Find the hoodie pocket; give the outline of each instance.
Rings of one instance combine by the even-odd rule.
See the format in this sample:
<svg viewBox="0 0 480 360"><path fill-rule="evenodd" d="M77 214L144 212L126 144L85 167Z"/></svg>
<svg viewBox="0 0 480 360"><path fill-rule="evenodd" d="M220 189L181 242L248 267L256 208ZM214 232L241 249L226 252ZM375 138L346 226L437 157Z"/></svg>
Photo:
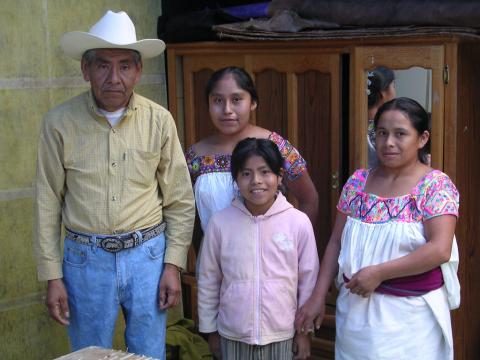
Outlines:
<svg viewBox="0 0 480 360"><path fill-rule="evenodd" d="M274 279L276 280L265 280L265 281L262 287L262 313L263 327L267 330L277 332L293 331L294 325L294 320L297 307L296 290L296 286L289 284L284 280Z"/></svg>
<svg viewBox="0 0 480 360"><path fill-rule="evenodd" d="M226 289L220 299L220 304L218 317L219 329L224 331L228 335L238 337L247 337L252 336L253 332L254 316L253 305L254 307L253 285L253 281L238 281L230 284Z"/></svg>

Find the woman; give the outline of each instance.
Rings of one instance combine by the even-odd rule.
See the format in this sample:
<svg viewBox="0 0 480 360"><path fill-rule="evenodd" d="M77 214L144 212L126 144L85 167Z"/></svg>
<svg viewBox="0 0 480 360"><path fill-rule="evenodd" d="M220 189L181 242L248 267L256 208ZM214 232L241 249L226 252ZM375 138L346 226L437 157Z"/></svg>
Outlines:
<svg viewBox="0 0 480 360"><path fill-rule="evenodd" d="M267 129L251 124L250 119L251 115L258 105L258 96L253 82L250 76L244 69L236 67L227 67L218 70L211 75L206 87L206 93L209 109L210 118L217 131L212 135L197 142L186 151L186 157L194 188L195 198L202 229L205 231L210 218L214 213L227 207L238 193L230 174L230 162L233 149L240 140L249 137L269 139L277 145L284 159L284 174L283 183L298 201L298 208L306 214L314 225L318 211L318 195L306 167L306 163L296 148L278 134Z"/></svg>
<svg viewBox="0 0 480 360"><path fill-rule="evenodd" d="M429 142L428 115L416 101L406 98L398 98L384 104L375 115L376 152L379 160L378 168L357 170L345 184L337 207L338 211L335 226L323 258L316 287L311 297L297 315L296 330L310 330L313 326L313 319L318 329L325 310L325 297L335 274L339 292L336 309L336 359L454 359L449 309L459 307L459 285L456 273L458 265L458 252L454 236L459 204L459 194L447 175L428 166L425 148Z"/></svg>

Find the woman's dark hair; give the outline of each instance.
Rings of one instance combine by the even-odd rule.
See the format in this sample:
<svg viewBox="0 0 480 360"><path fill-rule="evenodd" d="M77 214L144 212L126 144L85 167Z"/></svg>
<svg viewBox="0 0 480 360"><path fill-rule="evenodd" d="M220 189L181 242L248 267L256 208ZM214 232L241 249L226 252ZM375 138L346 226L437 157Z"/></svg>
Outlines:
<svg viewBox="0 0 480 360"><path fill-rule="evenodd" d="M368 106L369 108L377 104L379 100L381 100L382 96L381 92L386 90L389 86L395 79L395 75L393 71L388 68L383 66L379 66L373 70L368 72L367 79L368 77Z"/></svg>
<svg viewBox="0 0 480 360"><path fill-rule="evenodd" d="M237 84L237 86L246 91L250 94L252 100L258 104L258 96L252 79L248 73L244 69L234 66L230 66L218 70L213 73L208 81L206 85L205 93L208 104L208 99L211 93L217 84L225 75L232 74Z"/></svg>
<svg viewBox="0 0 480 360"><path fill-rule="evenodd" d="M416 101L412 99L404 97L400 97L389 101L383 104L378 110L374 119L374 126L377 130L378 122L383 113L390 110L398 110L405 114L419 135L423 134L427 130L430 134L430 122L431 124L430 116L422 106ZM418 150L418 159L424 164L428 164L428 155L430 152L430 136L424 147Z"/></svg>
<svg viewBox="0 0 480 360"><path fill-rule="evenodd" d="M284 162L283 158L276 144L270 140L259 138L245 138L238 143L232 152L231 163L231 173L233 180L236 180L238 173L243 169L245 164L249 158L256 155L262 157L275 175L282 176L282 170Z"/></svg>

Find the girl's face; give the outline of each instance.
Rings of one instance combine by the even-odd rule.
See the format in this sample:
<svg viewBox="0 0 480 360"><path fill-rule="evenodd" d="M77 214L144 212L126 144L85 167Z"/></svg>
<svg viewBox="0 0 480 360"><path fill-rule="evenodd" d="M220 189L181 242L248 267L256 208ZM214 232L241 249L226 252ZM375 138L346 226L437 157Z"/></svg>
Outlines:
<svg viewBox="0 0 480 360"><path fill-rule="evenodd" d="M398 110L388 110L382 114L378 122L376 132L376 145L378 160L385 166L395 168L411 164L418 161L418 150L422 148L427 142L430 134L426 131L422 134L418 134L417 130L413 127L409 118L402 112Z"/></svg>
<svg viewBox="0 0 480 360"><path fill-rule="evenodd" d="M211 119L216 128L224 135L233 135L241 131L248 125L251 112L256 109L257 103L251 99L251 95L246 91L240 88L232 74L227 74L218 81L209 96L209 111Z"/></svg>
<svg viewBox="0 0 480 360"><path fill-rule="evenodd" d="M276 193L278 187L282 180L282 176L274 174L262 156L254 155L247 159L243 167L238 174L236 181L240 191L245 201L245 205L252 215L256 216L265 214L275 201Z"/></svg>

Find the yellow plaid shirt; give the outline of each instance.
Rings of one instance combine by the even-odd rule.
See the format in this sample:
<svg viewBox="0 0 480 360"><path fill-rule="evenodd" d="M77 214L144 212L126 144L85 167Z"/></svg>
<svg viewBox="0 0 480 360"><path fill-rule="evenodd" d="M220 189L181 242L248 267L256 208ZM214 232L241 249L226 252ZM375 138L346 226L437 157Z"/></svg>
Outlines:
<svg viewBox="0 0 480 360"><path fill-rule="evenodd" d="M165 262L184 268L192 233L195 213L193 195L188 170L171 114L161 106L137 94L133 94L123 119L117 126L111 127L105 117L100 114L90 90L60 105L48 113L43 120L39 138L36 185L36 228L35 248L39 280L62 278L61 224L74 231L99 234L118 234L149 227L164 221L167 223L166 234L167 244Z"/></svg>

